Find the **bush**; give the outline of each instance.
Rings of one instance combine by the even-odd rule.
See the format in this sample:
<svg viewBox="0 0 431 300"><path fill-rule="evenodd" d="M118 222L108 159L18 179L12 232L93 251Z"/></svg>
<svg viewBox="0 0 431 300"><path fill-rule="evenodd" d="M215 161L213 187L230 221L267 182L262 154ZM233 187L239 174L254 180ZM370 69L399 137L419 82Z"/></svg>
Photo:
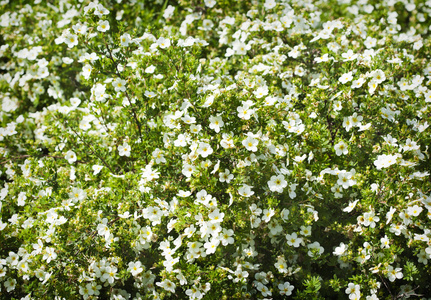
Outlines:
<svg viewBox="0 0 431 300"><path fill-rule="evenodd" d="M164 1L108 0L92 2L86 0L42 1L1 1L0 6L1 59L0 198L0 298L5 299L277 299L361 299L399 299L428 296L430 285L431 234L430 125L431 108L430 1L294 1L168 0Z"/></svg>

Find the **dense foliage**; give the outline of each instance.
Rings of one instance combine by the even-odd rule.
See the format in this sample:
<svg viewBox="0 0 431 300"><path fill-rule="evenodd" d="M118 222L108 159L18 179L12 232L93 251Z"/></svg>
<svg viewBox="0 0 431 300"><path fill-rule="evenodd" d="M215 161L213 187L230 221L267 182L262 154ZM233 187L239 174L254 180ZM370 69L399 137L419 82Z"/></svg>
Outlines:
<svg viewBox="0 0 431 300"><path fill-rule="evenodd" d="M34 1L4 0L0 2L0 217L0 299L303 299L399 299L428 297L431 289L431 177L431 60L431 1L323 0L267 0L263 1L195 0L142 1L138 0L80 0Z"/></svg>

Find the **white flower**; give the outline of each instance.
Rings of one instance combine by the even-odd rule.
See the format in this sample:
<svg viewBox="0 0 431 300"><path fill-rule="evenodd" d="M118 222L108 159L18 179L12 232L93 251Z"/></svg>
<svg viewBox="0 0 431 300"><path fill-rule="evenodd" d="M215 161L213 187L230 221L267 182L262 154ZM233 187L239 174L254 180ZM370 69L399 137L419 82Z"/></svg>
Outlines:
<svg viewBox="0 0 431 300"><path fill-rule="evenodd" d="M382 168L386 168L396 163L399 156L397 155L379 155L375 161L373 162L375 166L376 166L378 170L381 170Z"/></svg>
<svg viewBox="0 0 431 300"><path fill-rule="evenodd" d="M274 265L280 273L287 273L287 265L285 259L283 257L279 257ZM282 288L280 288L280 285L283 286L283 284L280 284L279 286L280 290L282 290Z"/></svg>
<svg viewBox="0 0 431 300"><path fill-rule="evenodd" d="M73 29L75 33L84 34L87 32L87 26L84 24L76 24L72 26L72 30Z"/></svg>
<svg viewBox="0 0 431 300"><path fill-rule="evenodd" d="M183 165L182 174L188 178L191 177L191 176L195 170L195 167L189 164L185 164Z"/></svg>
<svg viewBox="0 0 431 300"><path fill-rule="evenodd" d="M278 287L280 290L280 295L284 295L289 296L291 295L294 288L293 284L292 286L289 282L279 283Z"/></svg>
<svg viewBox="0 0 431 300"><path fill-rule="evenodd" d="M339 246L335 248L335 249L333 253L334 255L339 256L343 256L346 251L348 246L342 242L341 242Z"/></svg>
<svg viewBox="0 0 431 300"><path fill-rule="evenodd" d="M324 249L317 241L313 243L307 245L308 250L309 248L308 255L311 257L320 256L324 251Z"/></svg>
<svg viewBox="0 0 431 300"><path fill-rule="evenodd" d="M173 13L174 13L175 7L171 5L169 5L165 10L163 14L163 17L166 19L170 19L168 18L172 17Z"/></svg>
<svg viewBox="0 0 431 300"><path fill-rule="evenodd" d="M131 153L131 147L126 143L128 142L124 142L123 145L118 146L119 154L121 156L125 156L129 157Z"/></svg>
<svg viewBox="0 0 431 300"><path fill-rule="evenodd" d="M66 153L65 158L70 164L74 163L77 159L75 152L74 152L70 150Z"/></svg>
<svg viewBox="0 0 431 300"><path fill-rule="evenodd" d="M351 119L352 126L360 126L360 124L363 119L363 117L362 116L358 116L356 112L351 116L350 117L350 121Z"/></svg>
<svg viewBox="0 0 431 300"><path fill-rule="evenodd" d="M371 211L364 214L364 220L363 222L364 226L370 226L371 228L375 228L376 224L380 219L379 217L375 215L374 211Z"/></svg>
<svg viewBox="0 0 431 300"><path fill-rule="evenodd" d="M352 72L348 72L348 73L343 74L339 79L340 82L344 84L352 80L353 79Z"/></svg>
<svg viewBox="0 0 431 300"><path fill-rule="evenodd" d="M151 74L154 73L154 72L156 68L154 65L152 65L150 66L145 69L145 73Z"/></svg>
<svg viewBox="0 0 431 300"><path fill-rule="evenodd" d="M273 8L275 7L277 3L276 4L275 0L266 0L264 4L265 9L269 9L268 10Z"/></svg>
<svg viewBox="0 0 431 300"><path fill-rule="evenodd" d="M346 155L348 154L348 149L346 144L342 141L339 142L339 143L334 146L335 151L337 156Z"/></svg>
<svg viewBox="0 0 431 300"><path fill-rule="evenodd" d="M20 192L18 196L17 201L18 206L23 206L25 205L25 201L27 198L26 193L24 192Z"/></svg>
<svg viewBox="0 0 431 300"><path fill-rule="evenodd" d="M110 29L110 26L108 21L106 20L99 20L97 30L101 32L105 32Z"/></svg>
<svg viewBox="0 0 431 300"><path fill-rule="evenodd" d="M347 132L350 131L350 130L353 126L352 122L351 117L344 117L343 122L343 126L346 130Z"/></svg>
<svg viewBox="0 0 431 300"><path fill-rule="evenodd" d="M409 206L407 209L407 214L412 215L410 216L415 216L415 217L419 215L422 212L423 208L417 205L413 205L415 206Z"/></svg>
<svg viewBox="0 0 431 300"><path fill-rule="evenodd" d="M389 247L389 242L390 242L388 237L387 236L386 234L384 237L380 239L381 243L381 248L389 248L390 246Z"/></svg>
<svg viewBox="0 0 431 300"><path fill-rule="evenodd" d="M268 180L268 185L271 191L275 191L281 193L282 193L284 188L287 186L287 182L282 174L277 176L272 176L270 180L269 182Z"/></svg>
<svg viewBox="0 0 431 300"><path fill-rule="evenodd" d="M179 134L177 138L174 142L174 146L177 147L185 147L187 144L187 136L184 134Z"/></svg>
<svg viewBox="0 0 431 300"><path fill-rule="evenodd" d="M126 86L126 81L122 79L118 78L116 79L112 82L112 84L116 92L121 91L125 91L126 89L125 84Z"/></svg>
<svg viewBox="0 0 431 300"><path fill-rule="evenodd" d="M214 25L214 24L211 20L207 19L204 19L202 23L202 27L203 25L202 29L206 31L210 30Z"/></svg>
<svg viewBox="0 0 431 300"><path fill-rule="evenodd" d="M256 91L253 92L256 97L257 98L261 98L267 95L268 95L268 87L266 85L258 87Z"/></svg>
<svg viewBox="0 0 431 300"><path fill-rule="evenodd" d="M57 255L54 248L50 247L47 247L45 250L45 254L43 256L43 260L46 260L47 264L48 263L57 258Z"/></svg>
<svg viewBox="0 0 431 300"><path fill-rule="evenodd" d="M219 180L220 182L224 182L229 183L234 177L234 175L229 173L231 172L227 169L225 169L224 172L220 172L219 175Z"/></svg>
<svg viewBox="0 0 431 300"><path fill-rule="evenodd" d="M224 126L224 123L221 116L219 115L217 116L210 116L209 120L211 124L208 126L216 132L220 132L220 128Z"/></svg>
<svg viewBox="0 0 431 300"><path fill-rule="evenodd" d="M409 137L406 141L406 142L405 146L402 147L403 151L418 150L420 149L420 146L414 141L412 141Z"/></svg>
<svg viewBox="0 0 431 300"><path fill-rule="evenodd" d="M356 184L356 181L352 179L353 173L345 171L343 171L339 173L338 176L337 184L341 186L345 189L346 189Z"/></svg>
<svg viewBox="0 0 431 300"><path fill-rule="evenodd" d="M10 278L8 278L4 283L5 289L6 287L7 292L10 292L15 289L17 280Z"/></svg>
<svg viewBox="0 0 431 300"><path fill-rule="evenodd" d="M326 53L320 57L316 57L315 56L314 61L318 63L325 62L329 61L329 58L328 53Z"/></svg>
<svg viewBox="0 0 431 300"><path fill-rule="evenodd" d="M266 222L267 223L271 220L272 216L276 215L275 214L275 213L274 209L264 209L263 214L262 221Z"/></svg>
<svg viewBox="0 0 431 300"><path fill-rule="evenodd" d="M67 34L64 41L68 46L68 48L72 48L78 44L78 39L77 35L69 33L70 34Z"/></svg>
<svg viewBox="0 0 431 300"><path fill-rule="evenodd" d="M342 56L344 59L344 61L351 61L357 58L358 56L358 54L354 54L352 50L350 48L347 52L342 54Z"/></svg>
<svg viewBox="0 0 431 300"><path fill-rule="evenodd" d="M374 81L378 84L379 84L386 80L386 78L385 74L382 70L378 69L371 72L370 75L371 76L373 81Z"/></svg>
<svg viewBox="0 0 431 300"><path fill-rule="evenodd" d="M349 299L355 299L356 296L358 299L358 295L360 295L360 286L358 284L350 283L349 282L347 289L345 291L346 294L349 295Z"/></svg>
<svg viewBox="0 0 431 300"><path fill-rule="evenodd" d="M395 268L395 270L392 266L388 266L387 271L386 269L389 281L393 282L394 281L397 279L399 279L403 278L403 276L402 269L400 268Z"/></svg>
<svg viewBox="0 0 431 300"><path fill-rule="evenodd" d="M214 7L216 4L217 3L216 0L206 0L204 1L206 6L210 8Z"/></svg>
<svg viewBox="0 0 431 300"><path fill-rule="evenodd" d="M93 68L90 64L86 64L86 66L85 64L82 70L82 75L83 75L85 79L89 79L89 78L91 74L91 70L92 72Z"/></svg>
<svg viewBox="0 0 431 300"><path fill-rule="evenodd" d="M375 38L371 38L373 37L368 36L366 40L364 41L364 45L369 49L375 47L377 42L377 39Z"/></svg>
<svg viewBox="0 0 431 300"><path fill-rule="evenodd" d="M120 41L121 45L126 47L129 46L130 40L131 42L131 38L130 34L126 33L125 33L120 37Z"/></svg>
<svg viewBox="0 0 431 300"><path fill-rule="evenodd" d="M371 80L368 84L369 89L369 93L371 94L375 94L374 93L378 85L378 82L374 80Z"/></svg>
<svg viewBox="0 0 431 300"><path fill-rule="evenodd" d="M259 141L256 139L250 136L249 136L244 140L242 142L243 146L249 151L256 152L257 150L257 146Z"/></svg>
<svg viewBox="0 0 431 300"><path fill-rule="evenodd" d="M302 226L300 227L301 229L300 234L304 236L310 236L311 234L311 226Z"/></svg>
<svg viewBox="0 0 431 300"><path fill-rule="evenodd" d="M358 88L362 86L365 81L365 79L361 77L359 79L355 80L352 81L351 89L352 88Z"/></svg>
<svg viewBox="0 0 431 300"><path fill-rule="evenodd" d="M247 184L243 184L238 190L238 193L243 196L245 197L249 197L253 195L254 193L255 192L251 190L252 186L248 186Z"/></svg>
<svg viewBox="0 0 431 300"><path fill-rule="evenodd" d="M190 297L190 299L201 299L203 296L201 292L194 284L191 288L186 290L186 295Z"/></svg>
<svg viewBox="0 0 431 300"><path fill-rule="evenodd" d="M204 246L206 250L206 254L210 254L215 253L216 250L218 245L220 244L220 240L217 238L213 237L212 239L204 244ZM221 231L221 228L220 229Z"/></svg>
<svg viewBox="0 0 431 300"><path fill-rule="evenodd" d="M345 208L342 210L345 212L350 212L354 209L356 205L359 200L356 200L352 202L349 202L349 205Z"/></svg>
<svg viewBox="0 0 431 300"><path fill-rule="evenodd" d="M199 144L199 148L197 150L197 154L201 155L204 159L205 158L214 152L213 151L213 150L209 144L204 142L202 142Z"/></svg>
<svg viewBox="0 0 431 300"><path fill-rule="evenodd" d="M128 271L134 276L136 276L144 270L140 261L136 261L138 262L129 262L129 266Z"/></svg>
<svg viewBox="0 0 431 300"><path fill-rule="evenodd" d="M161 37L157 40L157 44L160 48L164 49L169 47L171 42L169 41L171 40Z"/></svg>
<svg viewBox="0 0 431 300"><path fill-rule="evenodd" d="M256 286L257 290L259 290L261 293L263 297L270 296L272 295L271 291L263 284L261 282L257 282Z"/></svg>
<svg viewBox="0 0 431 300"><path fill-rule="evenodd" d="M245 104L242 106L237 107L238 115L238 117L245 120L249 120L251 116L254 112L254 110L250 108L250 106Z"/></svg>
<svg viewBox="0 0 431 300"><path fill-rule="evenodd" d="M97 8L96 6L95 9L94 14L97 16L101 17L101 16L109 14L109 10L105 8L102 4L97 4Z"/></svg>
<svg viewBox="0 0 431 300"><path fill-rule="evenodd" d="M97 165L93 165L92 167L93 171L93 175L97 175L102 170L103 166Z"/></svg>
<svg viewBox="0 0 431 300"><path fill-rule="evenodd" d="M297 234L295 232L291 234L286 234L287 245L288 244L290 246L294 246L295 248L299 247L303 240L302 238L298 238Z"/></svg>

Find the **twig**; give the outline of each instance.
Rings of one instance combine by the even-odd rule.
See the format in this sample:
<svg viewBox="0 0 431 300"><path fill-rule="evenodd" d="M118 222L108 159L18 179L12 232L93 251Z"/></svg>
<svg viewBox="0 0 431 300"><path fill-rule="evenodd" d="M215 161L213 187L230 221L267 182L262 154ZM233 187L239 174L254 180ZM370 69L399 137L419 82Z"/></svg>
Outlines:
<svg viewBox="0 0 431 300"><path fill-rule="evenodd" d="M392 298L392 299L396 299L394 295L393 296L392 292L386 282L381 275L382 274L378 274L381 280L384 284L386 288L389 292Z"/></svg>

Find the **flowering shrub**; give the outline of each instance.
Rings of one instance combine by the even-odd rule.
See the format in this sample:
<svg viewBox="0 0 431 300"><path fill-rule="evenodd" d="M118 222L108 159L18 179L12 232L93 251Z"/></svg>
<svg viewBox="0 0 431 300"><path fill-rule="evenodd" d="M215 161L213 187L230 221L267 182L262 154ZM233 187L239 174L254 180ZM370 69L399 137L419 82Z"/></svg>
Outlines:
<svg viewBox="0 0 431 300"><path fill-rule="evenodd" d="M0 193L0 295L2 299L213 299L393 299L429 296L431 273L428 262L431 258L431 201L430 156L431 78L430 1L270 0L261 1L193 0L166 1L106 0L14 1L0 1L1 114L0 145L1 188Z"/></svg>

